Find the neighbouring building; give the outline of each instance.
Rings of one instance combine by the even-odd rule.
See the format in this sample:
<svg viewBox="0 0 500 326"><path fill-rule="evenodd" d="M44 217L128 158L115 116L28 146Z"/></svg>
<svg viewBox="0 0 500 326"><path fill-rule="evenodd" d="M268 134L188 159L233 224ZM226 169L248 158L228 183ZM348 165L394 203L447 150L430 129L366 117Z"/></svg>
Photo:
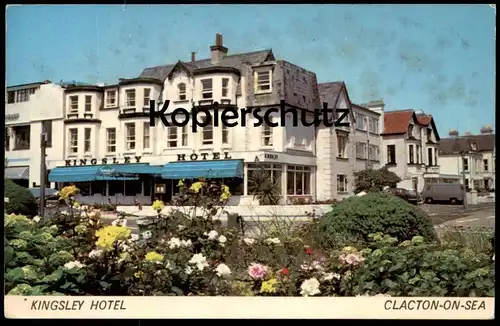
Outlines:
<svg viewBox="0 0 500 326"><path fill-rule="evenodd" d="M318 84L321 103L327 103L329 107L340 109L349 109L349 115L342 122L349 122L349 127L339 127L331 128L323 127L317 128L317 143L318 199L322 200L329 199L342 199L353 194L355 190L355 180L354 173L369 168L375 169L380 167L380 148L381 140L380 133L382 112L368 108L368 104L358 105L351 102L345 82L330 82ZM341 114L336 114L338 120Z"/></svg>
<svg viewBox="0 0 500 326"><path fill-rule="evenodd" d="M40 181L41 161L40 143L42 133L46 134L47 146L46 154L48 160L62 160L64 155L63 149L64 139L61 135L63 128L63 95L64 89L60 85L46 81L7 87L6 94L4 140L5 160L5 167L4 176L25 187L32 187L39 186Z"/></svg>
<svg viewBox="0 0 500 326"><path fill-rule="evenodd" d="M383 139L382 154L385 159L384 163L390 170L398 175L402 180L398 185L398 187L420 191L422 191L425 184L439 182L440 176L440 168L438 164L438 147L440 138L432 116L413 110L399 110L397 111L386 111L384 114Z"/></svg>
<svg viewBox="0 0 500 326"><path fill-rule="evenodd" d="M466 184L467 189L484 190L491 190L495 188L495 136L491 126L487 125L480 129L480 134L465 133L461 135L455 130L451 130L448 138L441 139L439 146L439 163L442 175L443 182Z"/></svg>

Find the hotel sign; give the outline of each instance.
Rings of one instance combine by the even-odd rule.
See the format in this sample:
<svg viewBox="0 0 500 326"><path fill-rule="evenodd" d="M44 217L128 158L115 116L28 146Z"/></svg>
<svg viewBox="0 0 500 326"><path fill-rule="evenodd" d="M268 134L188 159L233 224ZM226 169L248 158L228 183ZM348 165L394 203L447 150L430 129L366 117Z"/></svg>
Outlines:
<svg viewBox="0 0 500 326"><path fill-rule="evenodd" d="M127 164L140 163L141 157L142 156L138 156L130 157L127 156L122 159L124 160L119 160L116 158L104 158L100 160L95 159L97 158L88 159L90 160L85 159L81 159L65 160L65 166L75 166L96 165L99 163L103 165L110 164Z"/></svg>
<svg viewBox="0 0 500 326"><path fill-rule="evenodd" d="M201 160L205 160L209 159L213 160L226 159L231 159L231 156L229 156L229 152L225 152L223 153L223 157L221 159L221 153L219 152L212 152L211 154L207 153L200 153L199 155L195 153L189 154L191 155L183 154L179 154L177 155L178 157L177 161L186 161L186 159L188 159L192 161Z"/></svg>

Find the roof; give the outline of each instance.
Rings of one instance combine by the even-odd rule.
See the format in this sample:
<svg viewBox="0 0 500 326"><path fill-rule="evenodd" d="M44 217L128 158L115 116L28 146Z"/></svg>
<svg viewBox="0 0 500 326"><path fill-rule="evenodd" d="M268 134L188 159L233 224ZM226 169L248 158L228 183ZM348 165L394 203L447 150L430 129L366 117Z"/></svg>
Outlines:
<svg viewBox="0 0 500 326"><path fill-rule="evenodd" d="M402 134L407 132L409 124L412 118L417 118L413 110L402 110L400 111L391 111L385 112L384 117L384 130L383 134L385 135L398 134Z"/></svg>
<svg viewBox="0 0 500 326"><path fill-rule="evenodd" d="M14 85L10 86L7 86L7 90L8 90L16 88L16 89L21 88L25 88L34 87L41 86L39 85L50 83L50 81L46 80L48 81L39 82L35 82L23 84Z"/></svg>
<svg viewBox="0 0 500 326"><path fill-rule="evenodd" d="M421 115L417 115L417 119L418 123L424 126L428 126L431 122L433 118L432 119L432 115L420 114Z"/></svg>
<svg viewBox="0 0 500 326"><path fill-rule="evenodd" d="M180 65L189 71L192 72L198 69L201 69L213 67L227 67L239 69L245 64L259 64L266 61L275 60L271 49L265 50L232 55L228 55L221 59L217 65L213 65L210 59L204 59L191 62L182 62L180 61L174 64L170 64L147 68L143 70L139 77L140 78L146 77L159 79L163 81L167 78L174 68L175 66Z"/></svg>
<svg viewBox="0 0 500 326"><path fill-rule="evenodd" d="M461 136L454 138L447 138L441 139L439 146L439 153L443 155L450 155L457 154L461 151L473 151L471 143L476 142L477 147L476 151L493 151L495 147L495 134L485 134L483 135L479 135Z"/></svg>
<svg viewBox="0 0 500 326"><path fill-rule="evenodd" d="M331 104L334 108L336 104L340 94L344 86L345 85L343 81L337 81L335 82L319 83L318 88L320 99L321 104L326 102L327 103Z"/></svg>

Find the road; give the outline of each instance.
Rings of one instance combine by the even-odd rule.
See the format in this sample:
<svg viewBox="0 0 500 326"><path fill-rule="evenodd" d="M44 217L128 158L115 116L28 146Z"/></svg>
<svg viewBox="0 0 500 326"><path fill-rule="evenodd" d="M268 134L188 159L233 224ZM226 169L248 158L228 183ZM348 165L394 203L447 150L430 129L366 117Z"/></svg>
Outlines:
<svg viewBox="0 0 500 326"><path fill-rule="evenodd" d="M465 210L461 205L428 205L426 204L419 206L429 214L432 220L434 225L449 225L478 228L476 227L494 228L495 224L495 203L488 203L470 206Z"/></svg>

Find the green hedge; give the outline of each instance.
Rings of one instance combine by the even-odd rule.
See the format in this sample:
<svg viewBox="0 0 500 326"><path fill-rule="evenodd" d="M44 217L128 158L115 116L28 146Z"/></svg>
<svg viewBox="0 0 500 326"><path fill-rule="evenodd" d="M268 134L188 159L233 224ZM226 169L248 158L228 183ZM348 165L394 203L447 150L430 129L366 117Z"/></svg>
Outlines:
<svg viewBox="0 0 500 326"><path fill-rule="evenodd" d="M357 197L351 197L333 206L331 211L321 218L318 223L318 233L323 242L334 243L341 239L344 241L348 239L353 242L367 242L369 234L380 232L396 238L400 241L408 240L415 236L422 236L427 240L431 241L437 238L430 219L428 215L418 207L390 194L376 192Z"/></svg>
<svg viewBox="0 0 500 326"><path fill-rule="evenodd" d="M11 180L6 178L4 185L4 197L9 198L9 202L5 204L6 213L10 214L12 213L25 215L30 216L36 216L38 213L38 205L36 200L32 193L29 190L18 185Z"/></svg>

